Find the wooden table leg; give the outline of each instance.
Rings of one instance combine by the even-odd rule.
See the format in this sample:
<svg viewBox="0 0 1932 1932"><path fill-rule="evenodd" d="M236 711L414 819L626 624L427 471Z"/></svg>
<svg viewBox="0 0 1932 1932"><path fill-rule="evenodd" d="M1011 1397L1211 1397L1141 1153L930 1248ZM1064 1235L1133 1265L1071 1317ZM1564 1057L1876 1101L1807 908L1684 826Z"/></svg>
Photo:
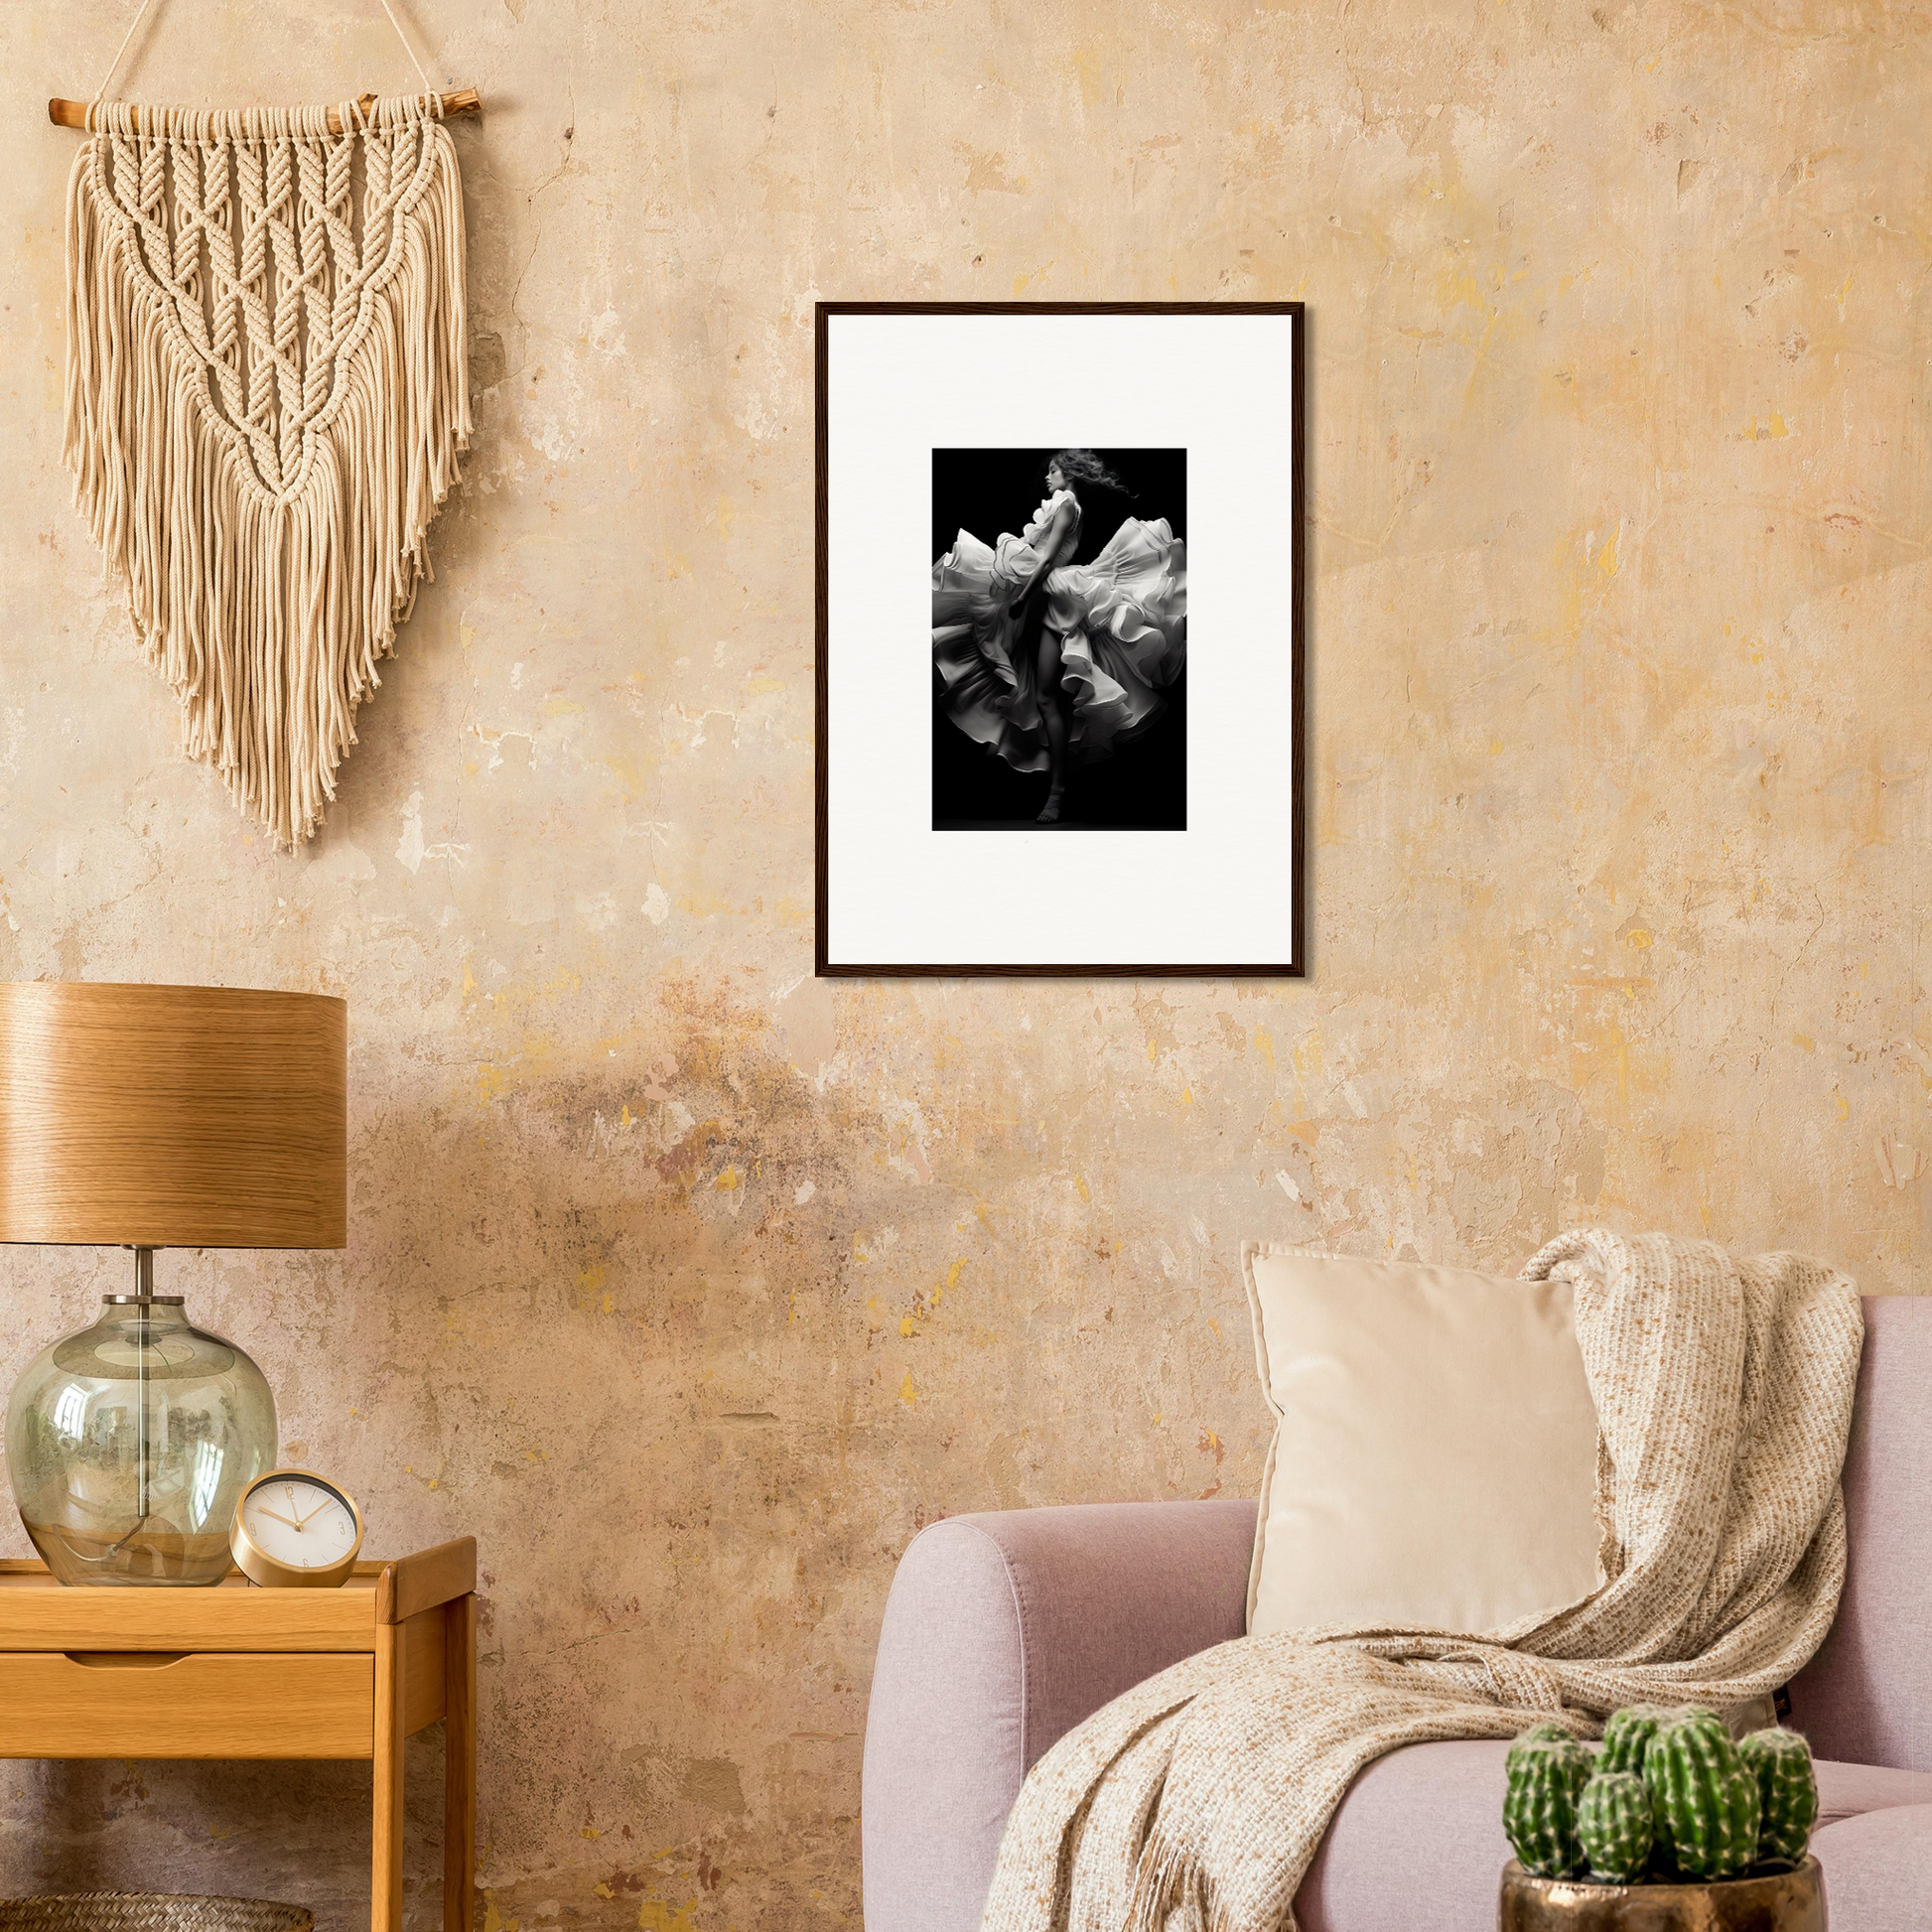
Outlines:
<svg viewBox="0 0 1932 1932"><path fill-rule="evenodd" d="M464 1594L445 1605L445 1790L444 1932L472 1932L475 1899L477 1696L476 1600L474 1594Z"/></svg>
<svg viewBox="0 0 1932 1932"><path fill-rule="evenodd" d="M405 1719L404 1710L404 1661L399 1629L395 1624L378 1624L375 1634L371 1902L371 1932L401 1932Z"/></svg>

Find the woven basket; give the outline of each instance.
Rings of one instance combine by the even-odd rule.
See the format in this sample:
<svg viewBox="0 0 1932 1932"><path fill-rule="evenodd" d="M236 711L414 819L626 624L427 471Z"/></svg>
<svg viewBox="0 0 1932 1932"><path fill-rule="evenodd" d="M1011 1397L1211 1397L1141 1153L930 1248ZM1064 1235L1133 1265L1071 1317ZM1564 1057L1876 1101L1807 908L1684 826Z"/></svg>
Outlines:
<svg viewBox="0 0 1932 1932"><path fill-rule="evenodd" d="M301 1906L247 1898L103 1891L87 1893L0 1899L0 1932L313 1932L313 1913Z"/></svg>

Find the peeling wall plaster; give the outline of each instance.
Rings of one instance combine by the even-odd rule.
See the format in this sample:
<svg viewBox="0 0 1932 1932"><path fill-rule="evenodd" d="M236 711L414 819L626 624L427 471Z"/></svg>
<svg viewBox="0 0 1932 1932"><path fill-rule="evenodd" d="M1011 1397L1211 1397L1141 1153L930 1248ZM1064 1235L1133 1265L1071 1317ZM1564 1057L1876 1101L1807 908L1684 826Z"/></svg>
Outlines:
<svg viewBox="0 0 1932 1932"><path fill-rule="evenodd" d="M8 253L0 265L9 562L0 642L0 974L225 980L345 993L352 1031L352 1245L345 1256L164 1256L163 1278L258 1354L280 1393L287 1450L350 1483L381 1553L474 1529L485 1568L482 1806L486 1932L570 1922L660 1932L858 1925L857 1777L871 1648L894 1560L920 1523L967 1507L1252 1490L1264 1438L1234 1256L1247 1234L1507 1268L1563 1224L1594 1219L1818 1251L1884 1292L1921 1286L1932 1052L1921 969L1928 870L1926 12L1914 8L1410 0L1402 7L719 4L644 12L604 0L415 0L440 68L489 102L457 136L468 184L481 439L433 541L438 571L361 732L326 835L293 861L254 842L210 775L178 757L170 696L139 662L60 471L63 179L74 139L44 124L45 95L89 91L127 8L89 0L0 17ZM821 985L811 964L810 302L816 297L1303 297L1311 313L1312 980L1305 985ZM365 1772L104 1765L13 1767L0 1782L0 1885L172 1884L309 1899L338 1927L362 1910ZM374 9L170 0L133 75L148 98L307 99L404 76ZM123 1284L117 1255L0 1249L10 1362ZM435 1841L411 1852L411 1922L438 1923ZM1255 826L1253 891L1279 880L1279 827ZM436 1751L419 1745L412 1819L433 1822Z"/></svg>

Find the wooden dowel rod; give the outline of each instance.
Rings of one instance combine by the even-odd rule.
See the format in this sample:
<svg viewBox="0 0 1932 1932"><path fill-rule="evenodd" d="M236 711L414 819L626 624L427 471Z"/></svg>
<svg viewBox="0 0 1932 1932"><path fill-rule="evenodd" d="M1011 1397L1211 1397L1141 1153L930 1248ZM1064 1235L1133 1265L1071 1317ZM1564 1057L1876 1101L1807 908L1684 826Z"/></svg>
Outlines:
<svg viewBox="0 0 1932 1932"><path fill-rule="evenodd" d="M49 100L49 118L54 125L73 129L85 129L88 102L57 97ZM481 100L477 88L466 87L461 89L443 90L442 97L446 116L481 113ZM329 113L328 125L332 133L343 133L341 117L333 106ZM373 93L365 93L359 97L359 104L365 108L377 98Z"/></svg>

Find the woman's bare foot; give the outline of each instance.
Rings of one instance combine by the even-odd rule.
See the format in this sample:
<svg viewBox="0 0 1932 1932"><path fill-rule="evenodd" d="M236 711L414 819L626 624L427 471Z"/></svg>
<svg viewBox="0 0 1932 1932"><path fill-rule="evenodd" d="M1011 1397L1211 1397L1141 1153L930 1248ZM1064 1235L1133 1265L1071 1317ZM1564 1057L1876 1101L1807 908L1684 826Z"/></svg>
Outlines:
<svg viewBox="0 0 1932 1932"><path fill-rule="evenodd" d="M1035 822L1039 824L1052 824L1058 822L1061 814L1061 804L1063 787L1055 787L1049 791L1046 801Z"/></svg>

